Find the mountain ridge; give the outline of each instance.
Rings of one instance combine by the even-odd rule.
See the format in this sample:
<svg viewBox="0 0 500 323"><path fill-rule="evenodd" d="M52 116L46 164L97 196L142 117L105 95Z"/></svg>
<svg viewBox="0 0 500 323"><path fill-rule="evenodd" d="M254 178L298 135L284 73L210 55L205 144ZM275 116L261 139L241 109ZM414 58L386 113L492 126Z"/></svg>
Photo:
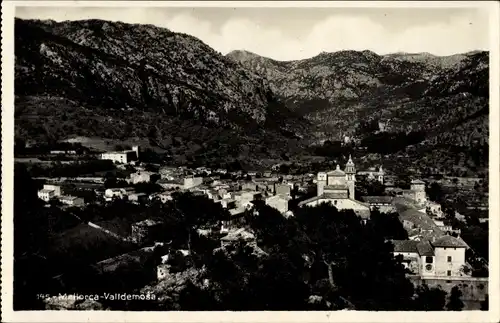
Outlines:
<svg viewBox="0 0 500 323"><path fill-rule="evenodd" d="M343 140L348 137L363 143L386 133L394 137L411 133L423 133L416 144L443 149L447 145L488 150L488 52L477 51L443 57L418 53L379 55L370 50L358 51L348 50L331 53L321 53L309 59L289 61L277 61L246 51L234 51L224 56L195 37L151 25L129 24L94 19L62 22L15 19L16 138L47 140L66 139L71 136L99 137L120 140L132 137L147 138L152 146L161 148L181 162L207 163L240 160L258 162L265 160L271 162L309 153L310 145L330 140Z"/></svg>
<svg viewBox="0 0 500 323"><path fill-rule="evenodd" d="M242 60L237 52L226 55L245 67L267 78L271 88L289 108L316 125L315 132L319 145L324 142L354 140L363 145L371 145L371 151L386 151L382 147L393 140L400 153L384 156L395 161L397 156L411 156L414 163L426 165L429 170L446 159L440 171L460 168L464 174L466 168L475 174L480 168L483 173L488 172L489 104L489 52L475 51L443 57L420 54L401 54L379 55L371 51L357 51L347 50L330 53L321 53L309 59L280 62L253 54L246 54ZM396 144L398 139L410 135L414 138L404 145ZM460 166L453 166L458 150L462 156ZM408 164L408 160L400 160L401 165Z"/></svg>
<svg viewBox="0 0 500 323"><path fill-rule="evenodd" d="M487 98L488 52L471 52L441 57L433 56L415 59L415 54L401 56L400 54L378 55L371 51L340 51L331 53L322 53L309 59L280 62L253 54L249 54L242 60L239 52L233 52L226 55L231 58L239 61L243 66L267 77L273 91L286 101L291 110L299 111L303 115L310 115L310 119L317 120L314 116L315 110L335 111L334 105L348 105L365 104L385 94L385 101L401 99L409 101L425 101L425 96L460 95L466 97L469 93L476 97ZM311 105L316 105L315 109L309 109ZM470 79L474 84L466 84ZM450 89L446 90L447 85L451 85Z"/></svg>
<svg viewBox="0 0 500 323"><path fill-rule="evenodd" d="M88 20L59 22L15 19L16 89L16 135L22 137L38 137L42 134L43 140L64 138L69 134L115 138L130 136L149 137L156 143L166 141L161 146L169 146L175 137L183 137L184 142L201 141L187 128L195 127L204 141L188 148L190 156L205 155L220 146L221 131L234 138L235 143L229 145L235 158L240 156L241 145L248 141L256 145L261 141L275 140L280 145L290 138L300 138L308 135L303 131L309 123L290 111L274 96L265 79L223 56L197 38L151 25L136 25L92 19ZM65 122L54 122L47 118L51 114ZM41 116L43 120L33 122L33 115ZM96 129L96 124L101 124L101 129ZM217 147L208 147L212 142Z"/></svg>

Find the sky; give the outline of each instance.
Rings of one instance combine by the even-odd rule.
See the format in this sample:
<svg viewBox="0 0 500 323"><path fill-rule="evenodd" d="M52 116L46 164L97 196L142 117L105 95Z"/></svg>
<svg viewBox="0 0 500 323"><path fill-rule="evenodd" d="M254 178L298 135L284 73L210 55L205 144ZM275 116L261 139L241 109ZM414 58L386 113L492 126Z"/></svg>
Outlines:
<svg viewBox="0 0 500 323"><path fill-rule="evenodd" d="M379 54L385 54L399 52L427 52L437 55L450 55L475 50L489 50L488 13L483 9L469 8L284 8L240 7L236 8L224 7L195 7L191 8L173 7L131 7L125 8L107 7L16 7L16 17L27 19L51 19L56 21L94 19L150 24L195 36L224 55L233 50L245 50L277 60L292 60L310 58L322 52L332 52L342 50L371 50Z"/></svg>

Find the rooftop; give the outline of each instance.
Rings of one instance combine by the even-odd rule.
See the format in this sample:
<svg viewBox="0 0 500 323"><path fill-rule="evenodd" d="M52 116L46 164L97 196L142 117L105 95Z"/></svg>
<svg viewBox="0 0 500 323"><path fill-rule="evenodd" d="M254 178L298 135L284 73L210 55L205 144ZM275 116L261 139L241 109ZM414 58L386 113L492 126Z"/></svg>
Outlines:
<svg viewBox="0 0 500 323"><path fill-rule="evenodd" d="M417 247L418 242L417 241L407 240L392 240L391 242L393 243L394 247L394 252L411 253L416 253L418 252Z"/></svg>
<svg viewBox="0 0 500 323"><path fill-rule="evenodd" d="M348 188L347 185L342 185L339 184L335 185L328 185L324 186L324 190L346 190Z"/></svg>
<svg viewBox="0 0 500 323"><path fill-rule="evenodd" d="M291 200L291 197L287 196L288 195L279 194L277 195L275 195L267 197L266 200L280 199L283 200Z"/></svg>
<svg viewBox="0 0 500 323"><path fill-rule="evenodd" d="M134 223L135 226L152 226L162 223L160 222L149 219L147 219L142 221Z"/></svg>
<svg viewBox="0 0 500 323"><path fill-rule="evenodd" d="M136 172L131 174L131 176L135 176L148 175L153 175L157 174L155 172L147 171L138 171Z"/></svg>
<svg viewBox="0 0 500 323"><path fill-rule="evenodd" d="M389 196L364 196L360 198L365 202L370 203L377 203L388 204L392 203L393 199L393 197Z"/></svg>
<svg viewBox="0 0 500 323"><path fill-rule="evenodd" d="M437 226L431 218L424 213L420 212L415 209L409 209L399 214L400 220L404 220L414 223L415 227L419 229L421 233L425 233L425 237L433 237L437 238L443 236L444 232Z"/></svg>
<svg viewBox="0 0 500 323"><path fill-rule="evenodd" d="M329 176L343 177L347 174L345 172L341 170L339 165L337 165L337 168L335 170L327 172L328 177Z"/></svg>
<svg viewBox="0 0 500 323"><path fill-rule="evenodd" d="M323 193L322 197L328 199L344 199L348 198L348 192L346 191L344 192L327 192Z"/></svg>
<svg viewBox="0 0 500 323"><path fill-rule="evenodd" d="M140 193L134 193L130 195L139 196L145 196L148 194L144 193L138 192Z"/></svg>
<svg viewBox="0 0 500 323"><path fill-rule="evenodd" d="M161 179L156 182L159 184L174 184L179 185L183 184L183 181L180 179L171 180L165 179Z"/></svg>
<svg viewBox="0 0 500 323"><path fill-rule="evenodd" d="M358 201L354 199L346 198L345 195L341 195L339 194L340 197L335 197L336 195L331 194L333 193L326 193L319 196L316 196L300 202L299 204L298 202L298 206L306 205L306 204L322 199L336 199L334 198L343 199L348 199L360 205L366 206L367 208L369 207L368 204Z"/></svg>
<svg viewBox="0 0 500 323"><path fill-rule="evenodd" d="M237 215L242 213L245 212L245 208L239 207L241 208L230 209L229 212L231 216Z"/></svg>
<svg viewBox="0 0 500 323"><path fill-rule="evenodd" d="M420 256L434 256L434 250L429 241L425 240L417 243L417 249Z"/></svg>
<svg viewBox="0 0 500 323"><path fill-rule="evenodd" d="M67 195L63 195L59 197L61 198L59 199L70 200L74 200L78 198L79 197Z"/></svg>
<svg viewBox="0 0 500 323"><path fill-rule="evenodd" d="M431 243L435 247L444 247L442 248L451 247L455 248L459 247L466 248L469 246L460 238L457 238L447 235L446 235L440 238Z"/></svg>

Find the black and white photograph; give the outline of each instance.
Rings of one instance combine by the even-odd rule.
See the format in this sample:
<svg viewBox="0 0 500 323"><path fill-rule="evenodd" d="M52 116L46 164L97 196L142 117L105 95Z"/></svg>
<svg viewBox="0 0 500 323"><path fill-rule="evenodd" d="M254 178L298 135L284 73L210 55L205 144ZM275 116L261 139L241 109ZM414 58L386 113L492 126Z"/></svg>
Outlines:
<svg viewBox="0 0 500 323"><path fill-rule="evenodd" d="M357 2L357 6L332 2L299 3L213 2L190 4L111 2L8 1L13 18L2 21L3 40L11 43L9 79L2 72L2 88L12 92L9 100L2 99L2 141L11 156L2 149L2 220L8 222L9 236L2 224L2 250L10 243L10 254L2 251L2 289L10 283L11 296L11 317L20 312L64 312L69 323L88 312L242 312L322 312L335 321L336 312L443 312L447 315L498 313L498 245L490 250L491 241L498 241L498 69L498 34L491 26L498 13L498 2L476 2L466 6L398 1L398 5ZM8 23L13 40L4 35ZM412 321L412 313L405 313L404 321ZM6 51L2 44L2 71ZM492 73L496 83L490 88Z"/></svg>

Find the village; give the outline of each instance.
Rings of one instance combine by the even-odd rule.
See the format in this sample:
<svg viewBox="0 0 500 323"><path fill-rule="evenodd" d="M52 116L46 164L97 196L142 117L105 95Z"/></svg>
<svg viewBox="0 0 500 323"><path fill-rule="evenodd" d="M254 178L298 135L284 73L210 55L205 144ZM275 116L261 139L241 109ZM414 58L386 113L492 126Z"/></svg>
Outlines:
<svg viewBox="0 0 500 323"><path fill-rule="evenodd" d="M385 170L381 164L365 170L358 170L351 155L344 166L337 164L335 169L299 175L279 174L279 166L267 171L232 171L202 167L191 169L184 167L161 166L153 170L140 161L140 147L134 145L132 149L100 153L100 159L110 161L119 169L129 169L128 177L111 180L102 176L85 176L62 178L37 178L44 183L38 192L38 197L49 205L56 205L62 208L84 207L90 203L104 204L119 200L143 206L153 203L167 203L173 200L173 193L188 192L196 196L204 196L228 211L230 218L216 226L222 248L239 241L252 245L258 252L263 252L258 246L254 234L245 224L244 215L254 211L254 203L263 203L279 212L285 218L293 217L297 208L314 206L328 202L339 210L352 210L365 223L373 212L385 214L398 214L398 218L408 234L408 240L393 240L394 256L400 257L408 275L416 285L423 284L438 286L449 292L453 286L460 285L464 300L484 300L487 294L488 278L483 275L472 274L479 268L487 268L487 261L477 255L461 237L460 229L450 224L440 204L429 199L426 193L426 182L418 178L412 178L409 189L395 186L396 177ZM150 252L159 246L167 253L160 258L157 268L157 280L162 281L170 278L168 258L173 252L164 246L164 242L154 241L154 233L162 224L153 219L145 219L132 224L127 236L89 221L87 225L116 238L136 244L138 249L132 253ZM370 183L382 188L377 195L359 196L358 183ZM111 268L131 255L129 253L98 262L101 268ZM83 191L91 191L96 196L90 201L82 195ZM177 254L188 256L190 250L176 250ZM214 227L199 231L200 234L209 234ZM464 216L455 211L455 218L464 221ZM54 299L51 306L60 307L60 300ZM61 154L73 154L64 150Z"/></svg>

